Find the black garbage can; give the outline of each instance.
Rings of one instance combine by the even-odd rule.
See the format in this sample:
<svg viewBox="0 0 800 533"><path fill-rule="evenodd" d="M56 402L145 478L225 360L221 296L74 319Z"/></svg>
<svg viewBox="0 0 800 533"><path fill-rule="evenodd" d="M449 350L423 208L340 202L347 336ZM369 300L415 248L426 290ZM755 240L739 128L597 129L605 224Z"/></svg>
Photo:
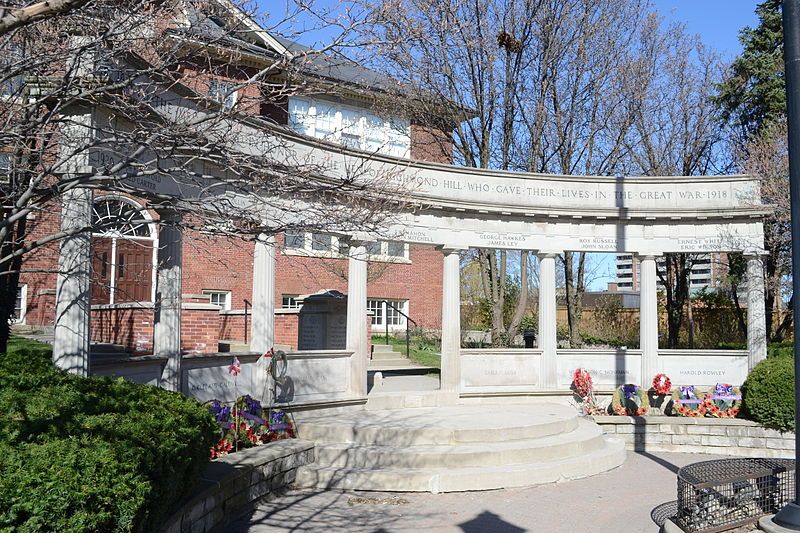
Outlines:
<svg viewBox="0 0 800 533"><path fill-rule="evenodd" d="M534 348L536 338L536 334L535 330L529 329L523 330L523 336L525 348Z"/></svg>

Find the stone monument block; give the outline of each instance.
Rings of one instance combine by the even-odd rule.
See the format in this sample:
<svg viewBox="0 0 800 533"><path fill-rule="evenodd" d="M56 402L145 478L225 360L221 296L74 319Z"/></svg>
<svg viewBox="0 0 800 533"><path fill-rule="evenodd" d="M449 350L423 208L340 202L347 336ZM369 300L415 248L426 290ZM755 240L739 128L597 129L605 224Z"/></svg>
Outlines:
<svg viewBox="0 0 800 533"><path fill-rule="evenodd" d="M299 315L298 340L298 350L344 350L346 346L347 304L347 296L338 291L332 290L324 290L317 293L302 296L298 299L302 305Z"/></svg>

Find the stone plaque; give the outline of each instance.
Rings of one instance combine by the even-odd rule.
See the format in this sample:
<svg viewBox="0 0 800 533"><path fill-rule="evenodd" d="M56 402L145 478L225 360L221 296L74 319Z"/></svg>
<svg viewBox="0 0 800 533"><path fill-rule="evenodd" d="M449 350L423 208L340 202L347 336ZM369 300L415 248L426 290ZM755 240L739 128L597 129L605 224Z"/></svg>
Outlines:
<svg viewBox="0 0 800 533"><path fill-rule="evenodd" d="M302 305L299 313L298 350L342 350L346 348L347 302L345 295L337 291L327 290L300 298Z"/></svg>
<svg viewBox="0 0 800 533"><path fill-rule="evenodd" d="M710 387L720 383L728 383L738 386L742 384L747 375L748 358L746 353L740 356L731 356L665 355L659 356L661 371L669 376L674 386L694 385L700 387Z"/></svg>
<svg viewBox="0 0 800 533"><path fill-rule="evenodd" d="M258 368L256 362L241 362L241 372L234 383L234 378L228 371L232 358L221 358L216 364L193 368L184 368L182 372L182 381L183 393L200 401L204 402L216 399L223 402L234 402L237 396L249 395L261 399L263 391L256 391L254 385Z"/></svg>
<svg viewBox="0 0 800 533"><path fill-rule="evenodd" d="M507 354L487 353L478 355L469 354L461 356L461 363L462 383L465 388L486 387L498 388L527 386L532 388L538 384L540 357L532 353L528 354Z"/></svg>
<svg viewBox="0 0 800 533"><path fill-rule="evenodd" d="M575 369L580 367L588 370L592 377L595 388L609 390L627 383L641 384L641 355L628 355L612 353L600 353L596 355L592 354L586 355L559 355L557 359L557 378L559 387L569 388L572 382L572 376Z"/></svg>

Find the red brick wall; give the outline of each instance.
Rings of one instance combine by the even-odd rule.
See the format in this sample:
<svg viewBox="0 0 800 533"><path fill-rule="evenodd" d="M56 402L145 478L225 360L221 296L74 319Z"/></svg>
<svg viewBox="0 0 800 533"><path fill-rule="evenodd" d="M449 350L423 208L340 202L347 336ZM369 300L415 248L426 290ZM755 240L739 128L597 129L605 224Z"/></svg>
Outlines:
<svg viewBox="0 0 800 533"><path fill-rule="evenodd" d="M153 353L153 328L154 312L152 307L144 308L128 308L112 307L110 308L99 308L92 309L90 322L91 336L92 341L123 346L129 353L137 355Z"/></svg>
<svg viewBox="0 0 800 533"><path fill-rule="evenodd" d="M59 247L57 242L41 247L29 253L25 256L19 282L27 286L27 304L26 323L31 325L53 326L55 314L55 297L56 275ZM56 202L51 202L46 209L41 210L28 219L26 242L30 242L58 231L60 227L60 204Z"/></svg>
<svg viewBox="0 0 800 533"><path fill-rule="evenodd" d="M181 349L183 353L192 354L218 352L218 346L220 326L220 317L219 310L214 307L204 307L184 304L181 320Z"/></svg>
<svg viewBox="0 0 800 533"><path fill-rule="evenodd" d="M252 284L254 243L237 238L216 236L188 230L184 233L183 254L183 278L182 293L187 294L199 294L204 290L222 290L231 291L231 309L245 309L244 300L252 301Z"/></svg>
<svg viewBox="0 0 800 533"><path fill-rule="evenodd" d="M451 134L434 127L417 124L411 124L411 158L419 160L447 164L451 164L453 160L453 148Z"/></svg>
<svg viewBox="0 0 800 533"><path fill-rule="evenodd" d="M440 329L441 322L443 254L432 246L422 245L411 245L409 250L410 264L371 262L368 269L368 299L388 299L409 300L409 316L424 328ZM324 289L334 289L347 294L347 273L348 261L344 259L325 259L281 254L277 255L276 290L275 308L280 308L282 295L308 294ZM278 242L282 244L282 236Z"/></svg>
<svg viewBox="0 0 800 533"><path fill-rule="evenodd" d="M298 345L298 337L299 313L276 313L275 318L275 326L274 343L277 345L286 345L290 346L292 350L296 350Z"/></svg>

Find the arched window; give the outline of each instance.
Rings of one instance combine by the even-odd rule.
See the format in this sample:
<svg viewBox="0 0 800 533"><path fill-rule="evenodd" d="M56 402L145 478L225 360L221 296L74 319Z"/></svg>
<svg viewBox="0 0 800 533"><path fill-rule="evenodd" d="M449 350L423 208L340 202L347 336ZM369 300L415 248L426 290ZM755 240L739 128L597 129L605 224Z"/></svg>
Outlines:
<svg viewBox="0 0 800 533"><path fill-rule="evenodd" d="M154 245L155 237L153 225L144 209L129 200L116 197L104 197L94 201L92 223L93 231L92 244L93 266L91 295L93 304L102 304L151 301L154 265Z"/></svg>

